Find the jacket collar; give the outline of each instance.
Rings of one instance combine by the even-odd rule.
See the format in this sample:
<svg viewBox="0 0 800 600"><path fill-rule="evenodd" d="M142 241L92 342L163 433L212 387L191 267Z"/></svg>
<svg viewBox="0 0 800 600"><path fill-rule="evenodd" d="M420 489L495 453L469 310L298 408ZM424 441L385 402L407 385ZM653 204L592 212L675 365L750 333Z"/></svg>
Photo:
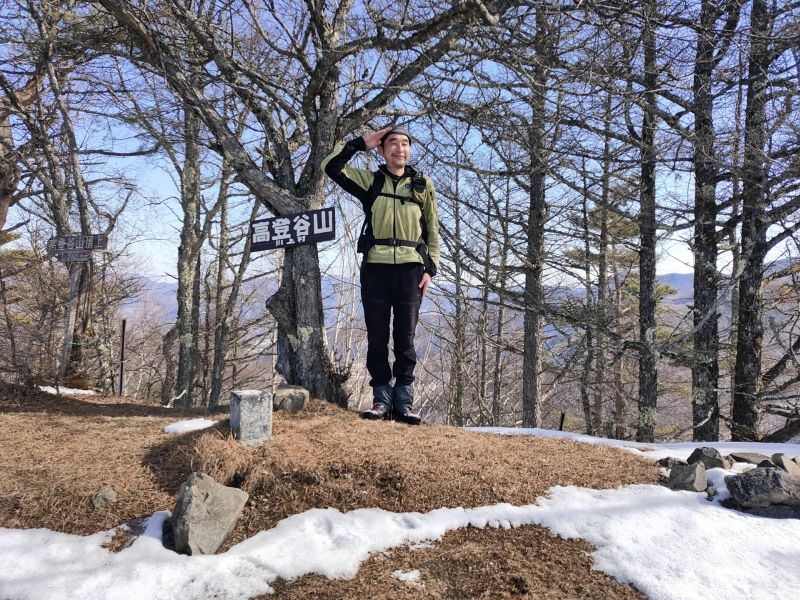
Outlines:
<svg viewBox="0 0 800 600"><path fill-rule="evenodd" d="M398 181L407 177L413 177L418 173L415 169L409 165L406 165L404 172L402 176L398 177L389 172L385 164L381 164L378 169L383 173L389 177Z"/></svg>

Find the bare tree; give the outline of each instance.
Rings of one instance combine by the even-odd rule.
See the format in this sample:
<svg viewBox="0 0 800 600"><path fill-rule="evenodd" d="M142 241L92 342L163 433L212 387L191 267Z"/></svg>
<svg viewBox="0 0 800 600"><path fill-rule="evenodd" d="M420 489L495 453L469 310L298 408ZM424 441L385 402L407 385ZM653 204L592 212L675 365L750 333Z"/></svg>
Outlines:
<svg viewBox="0 0 800 600"><path fill-rule="evenodd" d="M455 41L465 34L474 16L494 23L496 19L482 2L459 3L444 11L428 12L419 22L395 21L391 5L374 12L371 6L362 7L371 20L355 28L352 18L353 2L343 2L331 10L322 3L308 3L302 11L292 4L242 2L238 7L223 3L200 7L176 1L165 3L155 10L120 0L97 0L128 31L138 50L133 59L158 71L177 94L193 108L217 141L217 148L255 197L275 214L284 215L322 206L324 181L319 166L336 141L371 121L393 102L408 83L449 51ZM324 332L319 263L315 246L286 249L281 287L268 304L279 325L279 370L287 380L308 387L316 395L345 405L347 395L329 359ZM185 61L175 50L190 42L205 54L205 64L214 64L213 79L222 78L251 112L270 149L258 162L244 141L229 130L217 106L203 89L212 83L206 69L204 86L191 79ZM388 80L375 85L369 80L341 80L348 69L369 69L382 61L391 74ZM234 22L253 24L249 31L232 32L217 24ZM254 45L237 43L246 34L258 42ZM170 35L163 25L165 20L172 24Z"/></svg>
<svg viewBox="0 0 800 600"><path fill-rule="evenodd" d="M796 21L790 18L779 25L782 31L774 31L780 14L788 15L787 8L780 9L761 0L753 0L750 15L747 98L745 111L744 154L742 185L742 205L741 258L739 284L736 357L731 429L732 438L736 440L757 440L760 436L759 430L763 387L765 380L772 383L787 363L780 361L766 374L762 376L762 363L764 302L762 286L765 274L765 261L768 250L800 230L800 222L796 221L768 240L767 233L770 224L779 223L798 210L798 201L786 202L769 210L770 200L777 196L775 188L777 182L771 181L768 143L770 131L767 113L770 72L776 60L798 41ZM800 344L794 344L790 352L800 348Z"/></svg>

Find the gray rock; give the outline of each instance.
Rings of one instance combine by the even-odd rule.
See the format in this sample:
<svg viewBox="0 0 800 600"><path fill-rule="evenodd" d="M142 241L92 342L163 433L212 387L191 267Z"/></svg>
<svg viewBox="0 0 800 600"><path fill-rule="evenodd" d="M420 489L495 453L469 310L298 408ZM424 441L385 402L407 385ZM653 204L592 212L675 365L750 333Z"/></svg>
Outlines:
<svg viewBox="0 0 800 600"><path fill-rule="evenodd" d="M309 391L302 387L283 383L277 387L274 397L274 409L286 411L292 413L296 413L304 410L309 400Z"/></svg>
<svg viewBox="0 0 800 600"><path fill-rule="evenodd" d="M748 514L764 517L778 519L800 519L800 507L795 507L784 505L771 505L769 506L745 509L741 509Z"/></svg>
<svg viewBox="0 0 800 600"><path fill-rule="evenodd" d="M777 453L772 455L772 462L779 467L791 475L796 477L800 477L800 464L797 463L796 460L782 453Z"/></svg>
<svg viewBox="0 0 800 600"><path fill-rule="evenodd" d="M687 460L690 465L698 462L704 463L703 464L706 469L718 468L731 469L731 462L721 455L719 451L714 448L708 447L702 447L694 450Z"/></svg>
<svg viewBox="0 0 800 600"><path fill-rule="evenodd" d="M676 465L671 469L669 477L670 487L675 490L685 490L699 492L706 490L708 486L706 471L704 465L700 462L687 465Z"/></svg>
<svg viewBox="0 0 800 600"><path fill-rule="evenodd" d="M273 399L270 393L257 390L236 390L231 392L230 401L230 424L234 437L243 444L250 447L258 447L272 439L272 427Z"/></svg>
<svg viewBox="0 0 800 600"><path fill-rule="evenodd" d="M712 485L708 485L708 486L705 491L707 496L707 500L711 500L718 495L718 492L716 488Z"/></svg>
<svg viewBox="0 0 800 600"><path fill-rule="evenodd" d="M776 504L800 507L800 478L794 477L781 469L775 468L757 467L743 474L726 476L725 481L732 498L737 504L743 507L763 507Z"/></svg>
<svg viewBox="0 0 800 600"><path fill-rule="evenodd" d="M661 459L657 461L658 466L664 467L668 469L672 469L675 465L679 465L686 466L688 463L684 460L673 457L666 457Z"/></svg>
<svg viewBox="0 0 800 600"><path fill-rule="evenodd" d="M100 510L106 509L116 502L118 498L117 494L114 489L107 485L104 485L92 499L92 504L95 509Z"/></svg>
<svg viewBox="0 0 800 600"><path fill-rule="evenodd" d="M769 457L765 455L757 453L741 452L736 452L730 454L728 458L734 462L741 462L758 465L760 463L765 460L769 460Z"/></svg>
<svg viewBox="0 0 800 600"><path fill-rule="evenodd" d="M194 472L181 486L171 521L174 534L174 544L177 552L193 555L202 554L214 554L233 529L248 498L248 494L239 489L223 486L204 473Z"/></svg>

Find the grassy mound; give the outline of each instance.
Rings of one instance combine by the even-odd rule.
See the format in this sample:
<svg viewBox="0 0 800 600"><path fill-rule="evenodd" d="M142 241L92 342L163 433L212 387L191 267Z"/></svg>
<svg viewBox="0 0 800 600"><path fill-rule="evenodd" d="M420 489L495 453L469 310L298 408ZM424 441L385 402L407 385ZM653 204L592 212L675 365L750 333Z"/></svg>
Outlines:
<svg viewBox="0 0 800 600"><path fill-rule="evenodd" d="M224 414L213 415L202 409L178 411L105 397L66 398L7 386L0 388L0 423L5 434L0 461L0 527L42 527L77 534L89 534L127 522L133 524L157 510L172 509L179 485L193 471L204 471L222 483L239 487L251 494L243 515L222 551L293 514L317 507L332 507L343 511L374 506L393 511L427 511L442 507L472 507L505 502L518 505L531 503L555 484L608 489L626 484L658 482L657 467L616 449L549 439L486 435L438 425L411 427L399 423L362 421L357 415L316 400L301 415L275 414L272 443L251 451L233 440ZM590 546L583 542L558 539L537 526L510 530L460 530L425 549L399 548L370 558L352 581L333 581L313 576L279 584L277 597L382 598L485 598L512 597L559 598L638 597L635 591L591 570ZM220 421L211 429L181 434L164 434L163 427L173 421L204 416ZM105 511L92 508L91 499L104 484L116 489L119 500ZM420 569L425 588L402 582L391 576L396 569ZM119 536L112 547L124 547L127 536Z"/></svg>

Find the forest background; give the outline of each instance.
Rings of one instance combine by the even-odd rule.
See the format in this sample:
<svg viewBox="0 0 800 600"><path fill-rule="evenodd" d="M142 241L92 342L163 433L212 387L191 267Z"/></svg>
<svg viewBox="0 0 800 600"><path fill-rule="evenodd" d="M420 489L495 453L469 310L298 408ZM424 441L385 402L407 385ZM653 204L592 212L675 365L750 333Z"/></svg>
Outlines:
<svg viewBox="0 0 800 600"><path fill-rule="evenodd" d="M229 390L243 387L274 388L280 380L305 386L316 396L353 408L369 401L355 242L363 218L359 205L328 183L318 166L337 143L393 122L412 128L414 161L436 184L443 242L442 262L418 329L417 403L426 419L458 425L560 426L617 438L785 441L800 433L800 195L800 50L800 3L732 0L586 2L373 0L112 0L48 2L0 0L0 377L23 384L91 384L106 393L120 393L121 320L127 323L122 394L142 402L200 406L224 403ZM334 205L338 223L336 242L250 255L249 221ZM60 262L46 250L50 237L94 233L107 234L110 247L84 262ZM690 265L691 275L659 279L656 273L672 253ZM376 156L361 156L361 166L376 168Z"/></svg>

